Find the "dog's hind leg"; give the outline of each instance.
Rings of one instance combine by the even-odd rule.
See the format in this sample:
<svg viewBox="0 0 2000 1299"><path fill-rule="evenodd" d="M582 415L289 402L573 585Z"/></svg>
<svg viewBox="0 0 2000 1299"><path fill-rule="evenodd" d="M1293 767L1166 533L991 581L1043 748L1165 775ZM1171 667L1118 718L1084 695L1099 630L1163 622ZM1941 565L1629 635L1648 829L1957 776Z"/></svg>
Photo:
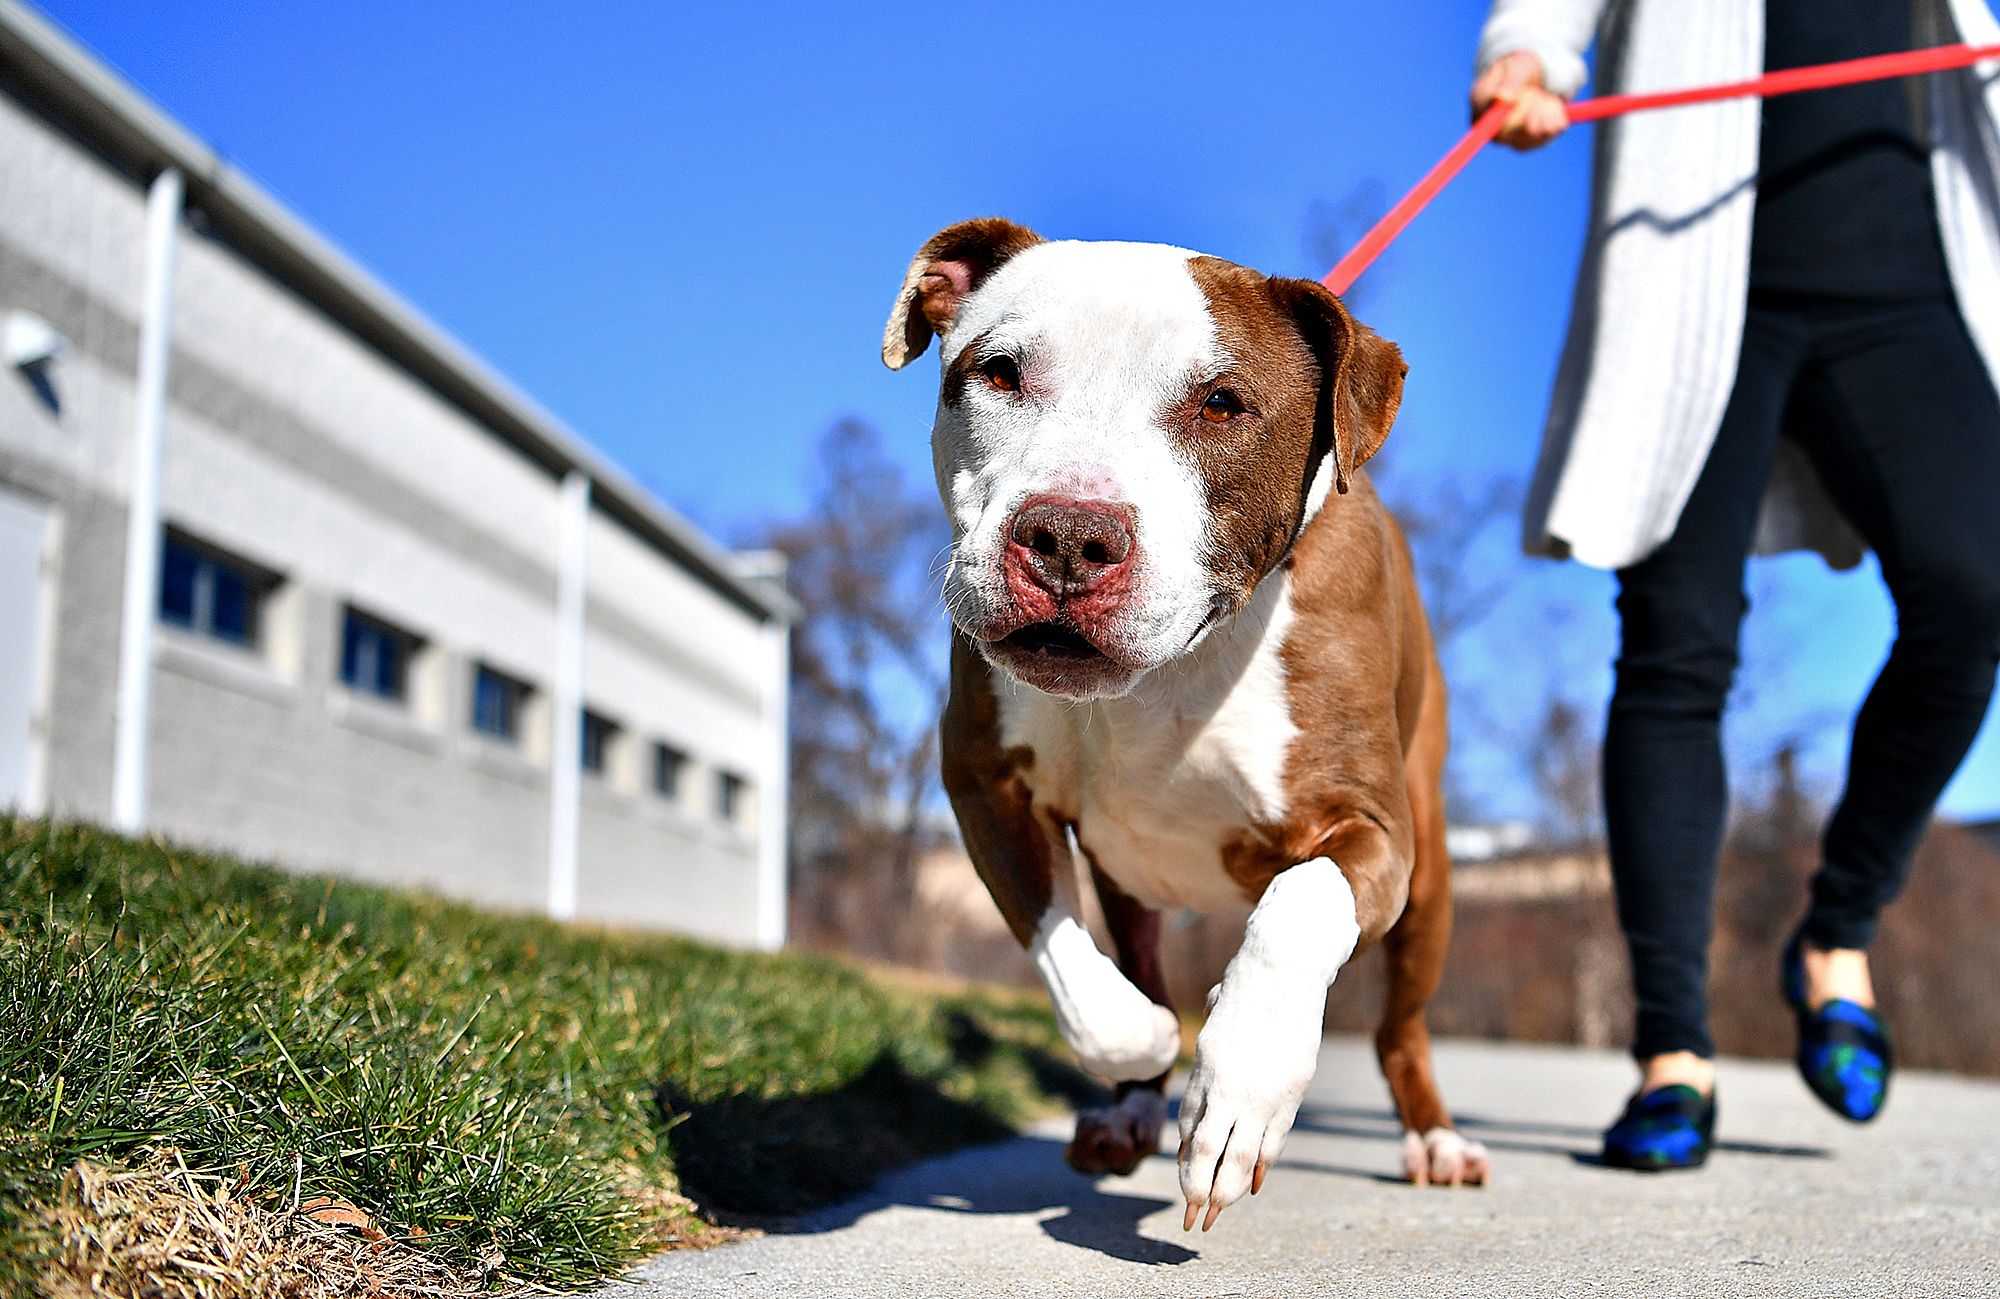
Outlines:
<svg viewBox="0 0 2000 1299"><path fill-rule="evenodd" d="M1170 1068L1149 1079L1118 1082L1110 1106L1079 1112L1075 1134L1065 1151L1065 1159L1075 1170L1088 1174L1129 1174L1157 1150L1166 1113L1165 1090ZM1124 892L1091 861L1091 874L1120 971L1156 1005L1172 1010L1159 954L1160 915Z"/></svg>
<svg viewBox="0 0 2000 1299"><path fill-rule="evenodd" d="M1405 1175L1417 1185L1483 1184L1490 1177L1490 1159L1483 1145L1465 1140L1455 1130L1434 1078L1426 1009L1442 978L1452 925L1451 881L1441 784L1445 740L1443 683L1434 666L1406 770L1415 834L1414 863L1406 909L1382 940L1387 971L1387 1001L1376 1039L1379 1060L1404 1130Z"/></svg>

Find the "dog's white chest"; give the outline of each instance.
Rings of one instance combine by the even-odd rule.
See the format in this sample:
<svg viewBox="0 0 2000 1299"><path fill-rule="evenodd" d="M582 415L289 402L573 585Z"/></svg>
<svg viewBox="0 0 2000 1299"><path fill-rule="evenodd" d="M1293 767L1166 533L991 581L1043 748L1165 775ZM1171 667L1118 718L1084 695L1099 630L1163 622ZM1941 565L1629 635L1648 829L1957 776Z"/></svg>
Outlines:
<svg viewBox="0 0 2000 1299"><path fill-rule="evenodd" d="M1001 687L1002 726L1006 745L1025 745L1036 753L1029 777L1037 801L1074 822L1080 847L1121 888L1148 905L1211 911L1242 910L1251 902L1223 867L1222 849L1256 827L1269 825L1284 817L1286 756L1296 734L1280 652L1291 617L1288 577L1282 573L1266 581L1244 610L1183 660L1160 667L1125 697L1076 706L1022 687Z"/></svg>

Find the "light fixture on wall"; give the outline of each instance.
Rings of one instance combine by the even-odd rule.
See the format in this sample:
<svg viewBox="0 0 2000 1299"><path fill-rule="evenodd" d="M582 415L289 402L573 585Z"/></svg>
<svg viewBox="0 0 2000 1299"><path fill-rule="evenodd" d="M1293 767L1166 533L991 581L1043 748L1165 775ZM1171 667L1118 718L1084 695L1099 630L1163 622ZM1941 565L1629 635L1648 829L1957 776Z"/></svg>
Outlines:
<svg viewBox="0 0 2000 1299"><path fill-rule="evenodd" d="M4 356L7 365L18 370L28 386L51 415L60 417L63 402L50 372L54 363L68 347L68 341L48 320L31 312L16 309L0 315L0 356Z"/></svg>
<svg viewBox="0 0 2000 1299"><path fill-rule="evenodd" d="M48 320L25 310L8 311L0 323L0 353L10 366L29 372L37 371L59 358L68 346L68 341Z"/></svg>

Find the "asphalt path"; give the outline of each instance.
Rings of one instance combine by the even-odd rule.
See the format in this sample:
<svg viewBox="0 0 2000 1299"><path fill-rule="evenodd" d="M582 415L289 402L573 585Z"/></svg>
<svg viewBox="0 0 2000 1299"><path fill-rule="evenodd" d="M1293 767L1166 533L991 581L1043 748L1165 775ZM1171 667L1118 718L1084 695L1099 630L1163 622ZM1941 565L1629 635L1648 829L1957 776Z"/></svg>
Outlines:
<svg viewBox="0 0 2000 1299"><path fill-rule="evenodd" d="M1633 1078L1629 1061L1612 1053L1468 1042L1438 1044L1439 1079L1463 1129L1494 1151L1496 1182L1486 1189L1416 1189L1398 1181L1399 1136L1369 1050L1361 1039L1330 1039L1292 1139L1261 1195L1227 1210L1210 1233L1183 1233L1171 1144L1130 1178L1084 1179L1060 1163L1066 1124L901 1170L858 1200L740 1243L658 1258L610 1294L637 1297L1027 1296L1034 1297L1449 1295L2000 1296L2000 1083L1903 1071L1878 1122L1857 1129L1823 1110L1786 1065L1725 1059L1719 1067L1719 1147L1706 1170L1646 1177L1594 1165L1601 1127L1619 1108Z"/></svg>

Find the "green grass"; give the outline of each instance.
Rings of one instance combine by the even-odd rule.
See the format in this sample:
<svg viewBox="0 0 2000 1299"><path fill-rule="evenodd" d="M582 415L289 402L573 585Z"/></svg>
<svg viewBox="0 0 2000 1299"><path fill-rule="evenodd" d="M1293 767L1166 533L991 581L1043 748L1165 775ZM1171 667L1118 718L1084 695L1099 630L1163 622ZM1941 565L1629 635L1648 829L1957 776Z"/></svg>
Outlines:
<svg viewBox="0 0 2000 1299"><path fill-rule="evenodd" d="M117 1160L150 1145L173 1146L195 1167L232 1172L275 1207L318 1194L351 1200L392 1234L462 1266L500 1258L507 1279L562 1286L599 1280L660 1245L663 1211L646 1189L679 1187L722 1210L787 1212L854 1192L895 1162L997 1135L1081 1080L1055 1060L1056 1034L1044 1011L1006 993L920 993L824 958L729 953L686 941L599 932L480 911L424 896L278 872L79 827L0 817L0 1288L33 1265L23 1225L76 1159Z"/></svg>

